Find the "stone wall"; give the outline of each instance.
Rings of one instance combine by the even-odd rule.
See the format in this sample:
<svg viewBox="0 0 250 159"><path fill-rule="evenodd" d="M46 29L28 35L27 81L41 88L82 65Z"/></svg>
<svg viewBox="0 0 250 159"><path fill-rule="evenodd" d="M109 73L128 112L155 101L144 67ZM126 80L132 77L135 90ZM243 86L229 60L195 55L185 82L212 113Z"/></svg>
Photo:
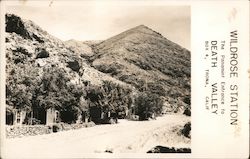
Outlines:
<svg viewBox="0 0 250 159"><path fill-rule="evenodd" d="M44 134L48 134L52 132L51 130L48 126L40 125L36 125L28 126L24 125L22 126L6 126L6 137L9 138L19 137L28 136L40 135Z"/></svg>
<svg viewBox="0 0 250 159"><path fill-rule="evenodd" d="M31 136L38 135L47 134L55 132L54 129L56 126L56 130L59 131L63 131L77 129L89 127L91 127L95 125L93 122L88 122L90 123L75 124L57 123L49 125L31 125L13 126L6 125L6 137L9 138L22 137L27 136Z"/></svg>

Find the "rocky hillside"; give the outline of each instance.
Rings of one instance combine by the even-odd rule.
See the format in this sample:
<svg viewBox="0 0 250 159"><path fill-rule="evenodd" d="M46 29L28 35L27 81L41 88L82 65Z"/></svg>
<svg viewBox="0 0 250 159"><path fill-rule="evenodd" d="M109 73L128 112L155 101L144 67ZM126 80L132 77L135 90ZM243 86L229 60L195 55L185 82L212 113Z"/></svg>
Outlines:
<svg viewBox="0 0 250 159"><path fill-rule="evenodd" d="M181 106L188 107L190 106L190 85L191 65L190 52L186 49L171 41L164 37L159 33L143 25L141 25L136 27L108 39L94 46L94 53L90 60L93 66L100 71L110 75L115 78L122 81L135 86L138 90L143 91L147 90L165 97L170 105L177 107Z"/></svg>
<svg viewBox="0 0 250 159"><path fill-rule="evenodd" d="M13 107L29 109L34 106L43 107L57 107L61 108L70 105L70 107L65 108L61 111L72 111L72 108L86 110L86 100L87 96L85 91L90 86L97 86L92 89L92 93L98 97L99 101L95 101L97 105L107 106L107 110L115 107L124 106L124 102L130 103L131 93L127 88L133 90L131 94L136 94L136 92L148 92L155 94L164 98L166 106L172 111L184 110L186 108L190 109L190 75L191 69L190 52L184 48L172 42L164 37L159 33L143 25L136 27L103 41L87 41L83 42L74 40L64 42L52 36L31 21L22 19L16 15L10 14L6 14L6 76L6 98L7 108L11 110ZM127 92L128 97L124 97L121 92ZM104 84L107 84L104 88L99 88Z"/></svg>
<svg viewBox="0 0 250 159"><path fill-rule="evenodd" d="M94 46L95 45L103 41L79 41L72 39L64 42L67 47L71 50L75 52L75 53L79 55L83 58L87 58L94 55L92 49Z"/></svg>
<svg viewBox="0 0 250 159"><path fill-rule="evenodd" d="M81 56L80 52L92 55L92 51L90 47L91 46L90 42L83 43L82 47L74 46L73 49L78 48L79 51L75 50L71 50L70 44L64 42L49 34L31 21L22 19L16 15L10 14L6 14L6 53L7 63L6 70L8 75L13 69L11 67L24 65L28 65L34 68L39 68L39 71L43 71L45 67L46 68L55 67L64 68L71 75L72 79L76 81L80 78L89 81L94 84L100 84L104 80L111 80L118 83L122 84L123 83L97 70L90 67Z"/></svg>
<svg viewBox="0 0 250 159"><path fill-rule="evenodd" d="M98 86L103 84L103 81L111 81L112 83L116 83L122 86L131 87L125 83L95 69L87 64L85 59L79 54L65 45L65 43L49 34L31 21L25 20L13 14L6 14L6 40L6 98L7 110L10 110L14 108L21 108L29 110L32 107L56 107L61 108L67 105L72 105L73 108L80 109L86 107L86 103L84 100L86 87L91 86ZM85 52L90 51L86 48L82 50Z"/></svg>

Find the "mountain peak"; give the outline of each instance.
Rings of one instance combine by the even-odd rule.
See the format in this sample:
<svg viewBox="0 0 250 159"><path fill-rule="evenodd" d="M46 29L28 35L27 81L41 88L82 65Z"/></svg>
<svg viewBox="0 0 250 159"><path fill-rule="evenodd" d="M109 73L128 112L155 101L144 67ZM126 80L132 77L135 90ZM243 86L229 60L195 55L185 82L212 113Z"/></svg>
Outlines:
<svg viewBox="0 0 250 159"><path fill-rule="evenodd" d="M161 34L146 26L142 24L135 27L129 29L123 32L108 39L98 44L97 43L98 47L101 47L108 46L108 45L123 41L125 39L129 40L129 41L133 40L140 41L144 39L145 41L145 36L149 36L157 38L166 38L161 35Z"/></svg>
<svg viewBox="0 0 250 159"><path fill-rule="evenodd" d="M129 29L130 30L135 31L148 32L156 32L154 30L142 24L143 25L139 25L133 28Z"/></svg>
<svg viewBox="0 0 250 159"><path fill-rule="evenodd" d="M141 29L150 29L148 27L142 24L137 26L134 28Z"/></svg>

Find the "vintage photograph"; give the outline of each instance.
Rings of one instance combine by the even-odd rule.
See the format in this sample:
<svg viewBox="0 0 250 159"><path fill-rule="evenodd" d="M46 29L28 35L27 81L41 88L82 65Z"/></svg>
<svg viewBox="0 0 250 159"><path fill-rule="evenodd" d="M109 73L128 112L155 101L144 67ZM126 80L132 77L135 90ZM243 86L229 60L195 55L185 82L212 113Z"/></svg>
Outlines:
<svg viewBox="0 0 250 159"><path fill-rule="evenodd" d="M55 157L67 154L82 156L87 153L191 153L191 62L190 39L191 11L190 6L178 5L148 5L128 3L124 5L117 3L93 3L89 2L71 5L59 5L52 1L47 5L10 5L5 7L5 52L6 66L5 70L6 78L6 116L5 121L6 135L5 148L10 156L22 156L26 157L35 155Z"/></svg>

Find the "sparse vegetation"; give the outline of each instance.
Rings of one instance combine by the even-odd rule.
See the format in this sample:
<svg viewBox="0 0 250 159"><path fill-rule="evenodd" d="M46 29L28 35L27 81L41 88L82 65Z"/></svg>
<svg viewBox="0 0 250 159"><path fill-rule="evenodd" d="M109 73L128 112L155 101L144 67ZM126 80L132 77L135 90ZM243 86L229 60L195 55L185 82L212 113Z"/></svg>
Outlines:
<svg viewBox="0 0 250 159"><path fill-rule="evenodd" d="M95 67L100 71L104 73L107 73L113 76L118 74L122 71L119 70L123 68L123 66L115 62L116 63L112 63L112 64L105 66L107 65L100 65Z"/></svg>
<svg viewBox="0 0 250 159"><path fill-rule="evenodd" d="M181 135L182 133L185 137L190 138L191 138L191 122L189 122L185 124L183 128L182 130L181 128Z"/></svg>
<svg viewBox="0 0 250 159"><path fill-rule="evenodd" d="M162 35L145 26L141 25L141 26L136 27L117 35L98 44L93 47L95 53L93 57L93 66L97 69L105 73L108 73L118 79L134 86L140 91L145 91L144 86L146 82L148 86L147 91L165 97L170 97L177 102L178 98L182 100L190 93L190 81L191 69L190 52L187 50L163 37ZM112 67L110 63L119 63L119 66Z"/></svg>
<svg viewBox="0 0 250 159"><path fill-rule="evenodd" d="M79 72L81 66L80 65L78 61L75 60L73 61L66 62L68 63L68 67L69 67L74 71Z"/></svg>
<svg viewBox="0 0 250 159"><path fill-rule="evenodd" d="M183 113L184 114L188 116L191 116L191 110L188 108L187 107Z"/></svg>
<svg viewBox="0 0 250 159"><path fill-rule="evenodd" d="M47 49L43 48L36 48L37 52L38 52L36 58L45 58L49 57L49 52L45 50Z"/></svg>
<svg viewBox="0 0 250 159"><path fill-rule="evenodd" d="M135 100L135 115L136 113L139 117L139 120L146 120L150 118L154 118L158 115L161 114L163 106L163 101L157 94L153 94L148 92L146 93L140 93L136 99Z"/></svg>

